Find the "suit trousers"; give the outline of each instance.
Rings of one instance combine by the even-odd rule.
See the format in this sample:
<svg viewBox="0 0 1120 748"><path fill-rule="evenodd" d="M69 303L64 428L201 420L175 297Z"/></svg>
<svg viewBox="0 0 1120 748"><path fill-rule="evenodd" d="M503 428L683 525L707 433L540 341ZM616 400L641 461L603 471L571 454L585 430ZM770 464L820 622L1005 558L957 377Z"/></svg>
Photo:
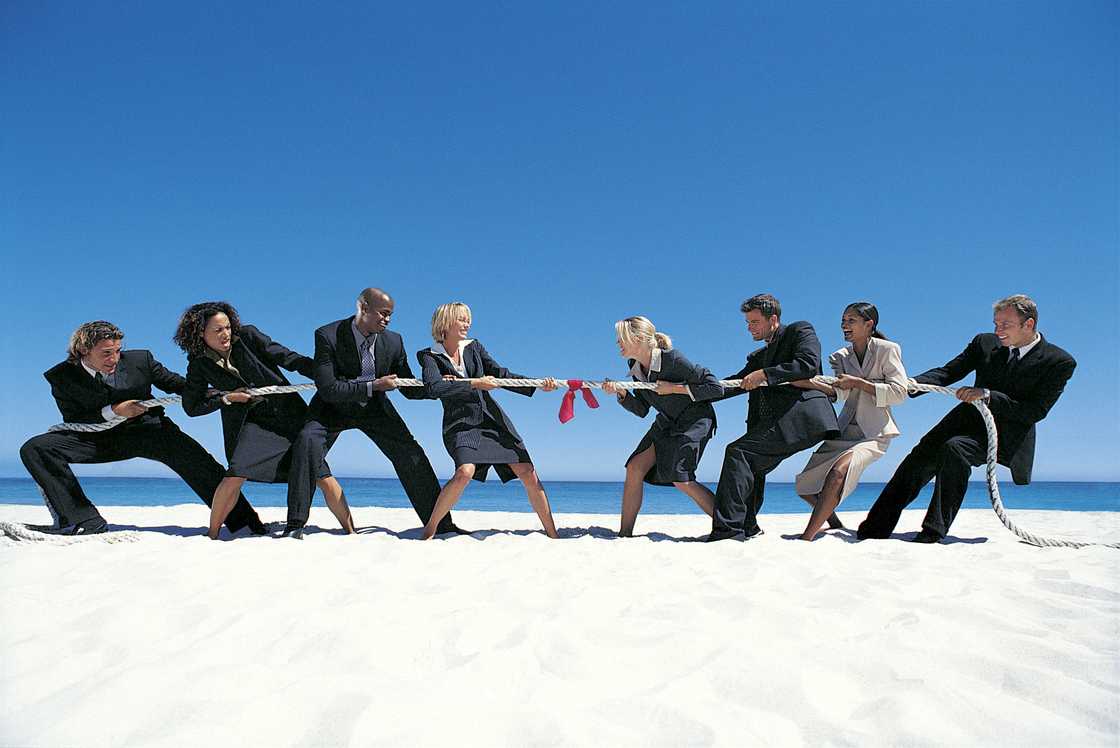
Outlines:
<svg viewBox="0 0 1120 748"><path fill-rule="evenodd" d="M50 432L36 436L26 442L20 449L21 460L40 488L48 508L61 527L101 516L84 492L69 465L110 463L138 457L154 460L167 466L183 479L208 507L226 471L205 449L165 416L156 424L126 424L101 433ZM238 531L258 516L242 494L224 523L231 532Z"/></svg>
<svg viewBox="0 0 1120 748"><path fill-rule="evenodd" d="M972 468L986 463L987 435L950 434L939 424L920 441L901 463L858 528L859 538L888 538L894 530L902 512L917 496L922 489L931 479L935 480L933 495L922 524L923 528L944 537L963 503Z"/></svg>
<svg viewBox="0 0 1120 748"><path fill-rule="evenodd" d="M820 442L823 436L794 443L782 441L776 426L757 430L751 430L726 446L724 460L716 493L712 532L741 531L749 535L758 531L757 516L763 504L766 475L787 458Z"/></svg>
<svg viewBox="0 0 1120 748"><path fill-rule="evenodd" d="M355 419L327 424L315 419L309 420L304 426L294 444L288 483L288 524L302 526L307 522L317 481L330 475L324 466L327 453L342 432L351 429L357 429L369 437L390 461L413 507L421 521L426 524L431 515L440 491L440 485L428 458L399 415L393 414L372 419ZM444 527L451 523L450 512L439 526Z"/></svg>

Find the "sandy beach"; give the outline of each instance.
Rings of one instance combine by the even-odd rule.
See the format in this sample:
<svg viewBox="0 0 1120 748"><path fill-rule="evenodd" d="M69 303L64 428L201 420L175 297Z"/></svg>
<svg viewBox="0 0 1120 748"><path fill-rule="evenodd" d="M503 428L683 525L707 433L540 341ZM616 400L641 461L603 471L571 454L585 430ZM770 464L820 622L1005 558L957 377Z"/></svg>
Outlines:
<svg viewBox="0 0 1120 748"><path fill-rule="evenodd" d="M947 545L931 547L897 541L857 542L841 531L809 545L781 537L801 530L806 515L764 515L762 538L709 545L674 541L706 532L703 516L640 516L635 540L617 540L615 516L556 514L563 541L544 538L531 514L456 511L458 523L477 533L420 544L416 517L405 509L355 509L362 536L340 536L326 508L315 507L305 540L245 537L214 543L202 538L206 509L195 504L170 507L101 507L105 517L135 541L111 543L96 538L66 546L0 539L0 746L64 746L669 745L1117 745L1120 728L1120 552L1107 549L1038 549L1021 543L987 510L962 511ZM1020 511L1012 519L1036 534L1096 540L1120 538L1120 513ZM0 521L47 522L42 507L0 505ZM898 539L917 530L921 512L906 512ZM283 509L265 509L265 521L282 520ZM863 516L840 513L851 527Z"/></svg>

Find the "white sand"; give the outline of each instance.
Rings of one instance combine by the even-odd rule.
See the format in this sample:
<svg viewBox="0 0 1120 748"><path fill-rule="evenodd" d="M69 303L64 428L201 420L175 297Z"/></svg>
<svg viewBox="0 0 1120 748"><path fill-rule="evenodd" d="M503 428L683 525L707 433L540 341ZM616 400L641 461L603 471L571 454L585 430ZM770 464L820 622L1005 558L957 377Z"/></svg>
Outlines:
<svg viewBox="0 0 1120 748"><path fill-rule="evenodd" d="M703 516L641 516L637 530L651 535L624 541L612 538L617 517L557 514L565 541L545 539L531 514L456 512L462 527L513 529L420 544L414 515L406 510L356 509L358 523L388 528L353 538L315 531L302 540L242 537L216 544L200 537L207 510L199 504L164 508L102 507L111 524L153 528L136 543L89 541L66 547L0 540L0 746L577 745L1117 745L1120 733L1120 550L1038 549L1019 543L988 510L962 511L952 535L968 542L926 547L894 540L853 543L836 534L809 545L780 537L802 529L806 515L766 515L762 539L708 545L667 541L706 532ZM1019 511L1012 518L1034 533L1087 539L1120 539L1120 514ZM1 505L0 520L44 522L43 508ZM330 529L334 519L317 506L311 522ZM916 530L921 512L906 513L899 529ZM284 509L265 509L265 520L282 520ZM840 515L854 527L862 512Z"/></svg>

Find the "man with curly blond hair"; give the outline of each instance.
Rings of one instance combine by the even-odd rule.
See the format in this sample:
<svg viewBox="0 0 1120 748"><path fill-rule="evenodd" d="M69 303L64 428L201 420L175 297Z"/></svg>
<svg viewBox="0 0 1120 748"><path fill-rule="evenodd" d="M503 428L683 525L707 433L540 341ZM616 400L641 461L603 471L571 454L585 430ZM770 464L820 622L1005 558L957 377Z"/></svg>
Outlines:
<svg viewBox="0 0 1120 748"><path fill-rule="evenodd" d="M123 332L110 322L99 320L83 324L71 335L67 360L44 372L64 421L71 423L100 423L123 417L129 420L108 430L93 433L66 431L50 432L30 438L20 449L21 460L40 488L55 524L33 528L45 532L71 535L105 533L108 524L83 491L70 466L76 464L111 463L141 456L166 465L182 478L209 507L214 491L224 476L224 470L207 451L166 416L162 407L145 408L140 402L152 398L152 385L165 392L181 395L186 383L181 375L164 367L146 350L121 351ZM266 531L256 513L242 495L225 523L232 533L248 526L255 535Z"/></svg>

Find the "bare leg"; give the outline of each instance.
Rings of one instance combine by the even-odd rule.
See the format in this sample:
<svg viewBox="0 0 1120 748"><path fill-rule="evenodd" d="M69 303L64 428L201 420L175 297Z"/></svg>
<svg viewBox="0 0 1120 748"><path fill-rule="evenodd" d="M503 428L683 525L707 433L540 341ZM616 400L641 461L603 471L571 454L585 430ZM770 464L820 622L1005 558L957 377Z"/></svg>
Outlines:
<svg viewBox="0 0 1120 748"><path fill-rule="evenodd" d="M475 473L475 466L471 464L464 464L457 467L453 477L445 484L438 497L429 520L423 529L421 540L429 540L435 535L440 521L447 515L458 500Z"/></svg>
<svg viewBox="0 0 1120 748"><path fill-rule="evenodd" d="M834 511L839 503L851 461L851 452L840 457L830 470L827 476L807 526L800 539L808 541L813 540L824 524L829 515L835 516Z"/></svg>
<svg viewBox="0 0 1120 748"><path fill-rule="evenodd" d="M654 465L656 461L655 447L651 446L631 459L626 468L626 474L623 492L619 537L632 537L637 515L641 507L643 498L643 481L646 474Z"/></svg>
<svg viewBox="0 0 1120 748"><path fill-rule="evenodd" d="M543 487L531 463L517 463L509 466L524 485L530 504L540 519L547 536L554 539L559 538L554 522L547 497Z"/></svg>
<svg viewBox="0 0 1120 748"><path fill-rule="evenodd" d="M707 487L696 481L688 482L674 482L674 486L690 497L709 517L713 516L715 496Z"/></svg>
<svg viewBox="0 0 1120 748"><path fill-rule="evenodd" d="M832 513L827 520L828 525L830 529L842 529L845 527L835 513ZM814 495L800 495L801 498L808 503L811 507L815 508L819 500L821 494Z"/></svg>
<svg viewBox="0 0 1120 748"><path fill-rule="evenodd" d="M212 539L218 539L222 525L237 501L245 479L237 477L224 477L215 490L212 501L210 520L208 531L208 537Z"/></svg>
<svg viewBox="0 0 1120 748"><path fill-rule="evenodd" d="M353 522L352 515L341 486L332 475L317 481L317 485L321 490L328 507L347 534L356 534Z"/></svg>

